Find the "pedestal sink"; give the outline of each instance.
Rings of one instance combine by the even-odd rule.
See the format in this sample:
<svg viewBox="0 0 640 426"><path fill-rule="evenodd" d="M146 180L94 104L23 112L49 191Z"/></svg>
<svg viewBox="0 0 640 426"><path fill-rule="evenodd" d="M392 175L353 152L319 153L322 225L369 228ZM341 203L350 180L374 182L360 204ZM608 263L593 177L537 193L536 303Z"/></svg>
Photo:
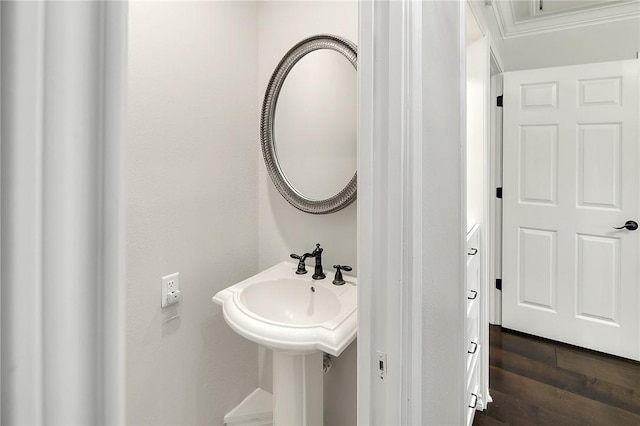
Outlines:
<svg viewBox="0 0 640 426"><path fill-rule="evenodd" d="M313 425L322 426L323 422L323 351L337 357L355 338L357 331L357 302L356 279L345 275L346 284L338 286L332 284L332 272L326 271L327 278L319 281L312 280L311 273L296 276L296 263L283 262L250 278L221 291L213 297L213 301L222 306L224 319L232 329L245 338L273 349L273 426L288 425Z"/></svg>

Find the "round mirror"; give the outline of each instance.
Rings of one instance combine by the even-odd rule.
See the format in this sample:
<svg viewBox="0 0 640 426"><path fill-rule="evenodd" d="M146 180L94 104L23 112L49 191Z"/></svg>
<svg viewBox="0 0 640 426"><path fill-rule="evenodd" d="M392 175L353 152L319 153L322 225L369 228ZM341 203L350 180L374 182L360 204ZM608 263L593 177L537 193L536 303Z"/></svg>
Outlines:
<svg viewBox="0 0 640 426"><path fill-rule="evenodd" d="M279 95L275 118L275 149L280 166L286 178L297 191L312 199L321 200L330 198L347 185L353 176L357 162L356 154L357 104L356 84L357 77L352 65L340 54L332 50L323 49L315 51L303 57L289 73Z"/></svg>
<svg viewBox="0 0 640 426"><path fill-rule="evenodd" d="M263 154L269 175L282 196L295 207L308 213L323 214L335 212L347 206L356 199L357 178L355 171L357 162L356 153L357 103L356 66L357 54L355 45L347 40L331 35L319 35L305 39L292 48L278 64L268 85L263 102L261 122L261 141Z"/></svg>

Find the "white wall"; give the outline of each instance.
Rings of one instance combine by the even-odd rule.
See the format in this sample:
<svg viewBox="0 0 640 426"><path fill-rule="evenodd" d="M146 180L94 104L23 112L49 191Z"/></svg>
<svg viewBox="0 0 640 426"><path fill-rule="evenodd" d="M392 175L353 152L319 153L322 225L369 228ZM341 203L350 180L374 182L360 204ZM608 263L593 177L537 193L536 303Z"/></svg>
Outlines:
<svg viewBox="0 0 640 426"><path fill-rule="evenodd" d="M502 39L493 6L486 6L479 4L476 9L481 11L491 39L491 44L503 61L504 71L508 71L610 61L636 58L636 52L640 51L640 19L636 18L569 29L526 36ZM481 3L477 0L468 0L474 3Z"/></svg>
<svg viewBox="0 0 640 426"><path fill-rule="evenodd" d="M494 5L486 6L483 0L467 0L477 4L476 10L480 11L481 16L477 19L482 19L483 23L486 27L486 30L490 39L490 45L493 52L499 57L500 61L504 55L504 41L501 35L494 11Z"/></svg>
<svg viewBox="0 0 640 426"><path fill-rule="evenodd" d="M476 224L480 224L482 229L481 239L484 235L484 210L485 192L484 188L485 166L484 162L485 152L485 140L487 136L487 127L486 102L489 67L489 58L487 45L488 39L483 38L479 28L473 16L467 7L466 22L467 26L466 41L466 100L467 174L467 232Z"/></svg>
<svg viewBox="0 0 640 426"><path fill-rule="evenodd" d="M497 58L498 63L502 64L502 59L504 46L503 45L504 41L500 32L498 22L493 11L493 3L487 5L485 0L465 0L465 12L467 16L466 21L466 30L467 44L469 44L470 38L476 39L482 37L487 37L486 43L490 46L492 54Z"/></svg>
<svg viewBox="0 0 640 426"><path fill-rule="evenodd" d="M636 58L636 52L640 50L640 18L626 20L522 37L504 39L504 52L503 56L505 71L509 71L610 61Z"/></svg>
<svg viewBox="0 0 640 426"><path fill-rule="evenodd" d="M258 37L257 4L249 2L135 2L130 3L129 82L126 186L127 190L127 424L198 424L221 425L223 416L258 385L258 346L234 333L224 321L220 308L211 302L211 297L218 291L258 271L258 159L256 154L258 135ZM179 271L183 300L178 307L160 309L160 276Z"/></svg>
<svg viewBox="0 0 640 426"><path fill-rule="evenodd" d="M464 265L466 261L465 176L464 115L462 99L464 86L464 71L461 67L464 63L464 30L461 24L462 3L446 1L423 2L423 59L424 63L423 88L423 206L423 247L422 251L424 284L422 306L423 317L422 326L423 343L422 376L423 402L422 425L460 425L464 423L464 393L459 391L464 388L464 329L466 310Z"/></svg>
<svg viewBox="0 0 640 426"><path fill-rule="evenodd" d="M357 267L356 262L356 203L336 213L328 215L312 215L298 211L284 200L273 185L266 171L257 139L255 139L254 154L259 160L259 267L265 268L289 258L290 253L310 252L318 241L324 247L323 262L326 269L337 263ZM323 33L339 35L357 43L358 17L357 1L332 2L328 1L274 2L266 1L259 4L259 86L256 90L256 98L261 102L269 78L280 59L293 45L308 36ZM325 425L354 425L356 421L356 346L354 341L336 361L336 366L325 378ZM270 375L271 365L269 352L263 351L261 362L261 386L269 389L271 385ZM321 176L323 172L310 168L308 172L309 178ZM310 158L301 158L301 161L310 162ZM254 120L257 127L257 114Z"/></svg>

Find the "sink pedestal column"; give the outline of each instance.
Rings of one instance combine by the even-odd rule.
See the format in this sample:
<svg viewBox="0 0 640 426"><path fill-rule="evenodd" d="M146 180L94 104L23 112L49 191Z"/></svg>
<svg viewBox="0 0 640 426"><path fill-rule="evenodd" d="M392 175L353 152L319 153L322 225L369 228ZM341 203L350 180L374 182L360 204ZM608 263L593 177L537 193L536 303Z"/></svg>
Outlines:
<svg viewBox="0 0 640 426"><path fill-rule="evenodd" d="M280 426L298 425L303 426L323 426L323 352L319 351L308 352L296 351L285 351L273 350L273 426Z"/></svg>

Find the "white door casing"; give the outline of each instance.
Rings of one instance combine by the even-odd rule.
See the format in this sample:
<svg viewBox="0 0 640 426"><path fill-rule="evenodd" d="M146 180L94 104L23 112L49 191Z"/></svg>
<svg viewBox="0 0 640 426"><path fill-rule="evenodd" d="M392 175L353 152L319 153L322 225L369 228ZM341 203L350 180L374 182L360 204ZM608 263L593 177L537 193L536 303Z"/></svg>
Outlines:
<svg viewBox="0 0 640 426"><path fill-rule="evenodd" d="M511 72L504 75L504 165L503 199L504 213L503 255L503 326L512 329L632 359L640 360L640 231L615 230L629 220L640 221L640 180L638 59L612 62Z"/></svg>

